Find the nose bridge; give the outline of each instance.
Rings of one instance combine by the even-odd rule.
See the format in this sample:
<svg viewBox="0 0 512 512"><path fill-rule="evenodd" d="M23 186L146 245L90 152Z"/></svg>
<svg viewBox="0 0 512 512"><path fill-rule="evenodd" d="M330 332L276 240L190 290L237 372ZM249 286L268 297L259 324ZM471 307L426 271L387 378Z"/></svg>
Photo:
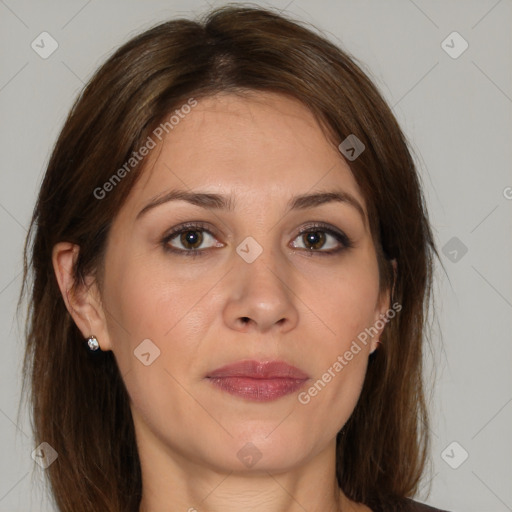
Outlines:
<svg viewBox="0 0 512 512"><path fill-rule="evenodd" d="M298 315L293 294L291 288L290 280L293 278L290 267L286 262L278 249L272 247L272 235L268 232L261 244L252 237L247 237L237 246L233 264L234 270L227 299L225 310L225 321L233 328L249 328L249 324L261 331L265 331L277 326L286 330L294 327L298 320Z"/></svg>
<svg viewBox="0 0 512 512"><path fill-rule="evenodd" d="M245 285L243 289L250 292L254 295L265 297L265 301L275 301L287 295L287 287L285 286L287 274L284 262L280 259L276 250L268 246L256 257L254 261L248 262L242 258L238 263L238 273L244 281ZM247 242L244 249L247 250Z"/></svg>

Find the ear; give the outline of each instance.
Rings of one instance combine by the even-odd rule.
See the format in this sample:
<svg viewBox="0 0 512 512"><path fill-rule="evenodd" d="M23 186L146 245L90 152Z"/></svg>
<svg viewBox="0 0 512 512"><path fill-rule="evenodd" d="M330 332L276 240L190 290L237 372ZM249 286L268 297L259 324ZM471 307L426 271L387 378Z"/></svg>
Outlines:
<svg viewBox="0 0 512 512"><path fill-rule="evenodd" d="M85 339L92 335L96 336L103 351L111 350L111 343L107 328L107 322L101 302L100 294L95 281L92 277L87 279L85 283L75 283L75 277L73 273L73 268L79 253L79 246L68 242L59 242L53 247L52 260L54 270L61 293L67 309Z"/></svg>
<svg viewBox="0 0 512 512"><path fill-rule="evenodd" d="M375 312L373 325L377 332L372 338L371 347L371 354L378 348L378 343L388 321L387 316L387 312L389 311L391 304L391 297L393 297L395 288L397 272L397 264L396 259L392 259L390 262L393 268L393 282L390 290L389 287L380 294Z"/></svg>

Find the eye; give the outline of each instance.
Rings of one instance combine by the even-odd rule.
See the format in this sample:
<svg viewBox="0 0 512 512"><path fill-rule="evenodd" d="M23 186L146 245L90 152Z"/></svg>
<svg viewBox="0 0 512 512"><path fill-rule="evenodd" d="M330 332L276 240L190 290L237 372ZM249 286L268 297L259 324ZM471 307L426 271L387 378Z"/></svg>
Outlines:
<svg viewBox="0 0 512 512"><path fill-rule="evenodd" d="M213 234L201 224L188 224L174 228L170 233L166 235L162 241L165 250L186 255L198 255L203 253L208 249L215 247L221 247L224 245L217 241Z"/></svg>
<svg viewBox="0 0 512 512"><path fill-rule="evenodd" d="M188 223L176 227L160 241L165 251L187 256L198 256L206 254L209 249L223 247L222 243L218 241L204 223ZM343 232L329 226L317 223L311 223L304 226L291 245L294 248L303 250L310 254L317 253L323 255L333 255L353 246L352 242Z"/></svg>
<svg viewBox="0 0 512 512"><path fill-rule="evenodd" d="M309 252L317 252L325 254L335 254L353 246L349 238L342 232L326 226L322 224L311 224L302 228L299 235L292 244L292 247L305 250Z"/></svg>

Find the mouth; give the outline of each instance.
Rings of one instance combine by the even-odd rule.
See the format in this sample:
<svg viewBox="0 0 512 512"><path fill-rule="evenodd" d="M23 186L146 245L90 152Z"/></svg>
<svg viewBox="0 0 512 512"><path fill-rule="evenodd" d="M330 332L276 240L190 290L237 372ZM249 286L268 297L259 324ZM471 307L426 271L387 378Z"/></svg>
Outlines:
<svg viewBox="0 0 512 512"><path fill-rule="evenodd" d="M310 377L298 368L281 361L267 361L261 362L249 360L245 360L216 369L205 376L213 386L227 393L252 401L263 402L275 400L299 390Z"/></svg>

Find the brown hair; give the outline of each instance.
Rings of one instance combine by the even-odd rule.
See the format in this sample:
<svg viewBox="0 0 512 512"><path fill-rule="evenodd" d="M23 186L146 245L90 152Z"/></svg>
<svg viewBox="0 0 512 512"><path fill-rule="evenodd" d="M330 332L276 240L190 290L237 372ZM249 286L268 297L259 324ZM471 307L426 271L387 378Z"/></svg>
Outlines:
<svg viewBox="0 0 512 512"><path fill-rule="evenodd" d="M58 509L65 512L106 511L137 511L142 492L141 474L128 395L111 351L92 357L82 345L83 338L66 308L52 266L52 247L62 240L81 246L74 270L76 286L85 283L85 276L95 276L101 289L102 262L110 225L143 169L142 163L133 167L102 200L96 198L93 191L105 184L171 111L189 100L224 92L240 94L251 90L280 92L302 101L314 114L335 146L353 133L364 143L366 150L349 164L367 202L371 231L377 252L382 290L391 289L393 282L392 258L398 263L392 298L402 309L383 331L381 347L371 357L362 393L354 412L337 439L337 480L347 497L377 508L415 494L425 465L429 445L427 414L422 378L422 351L425 321L431 294L433 254L437 255L415 166L405 139L393 115L372 82L349 55L309 28L270 10L239 6L225 6L208 13L201 22L179 19L160 24L125 43L97 71L74 104L53 150L34 210L24 254L24 278L19 302L30 287L24 367L24 389L29 382L32 419L36 443L48 442L60 456L46 471Z"/></svg>

